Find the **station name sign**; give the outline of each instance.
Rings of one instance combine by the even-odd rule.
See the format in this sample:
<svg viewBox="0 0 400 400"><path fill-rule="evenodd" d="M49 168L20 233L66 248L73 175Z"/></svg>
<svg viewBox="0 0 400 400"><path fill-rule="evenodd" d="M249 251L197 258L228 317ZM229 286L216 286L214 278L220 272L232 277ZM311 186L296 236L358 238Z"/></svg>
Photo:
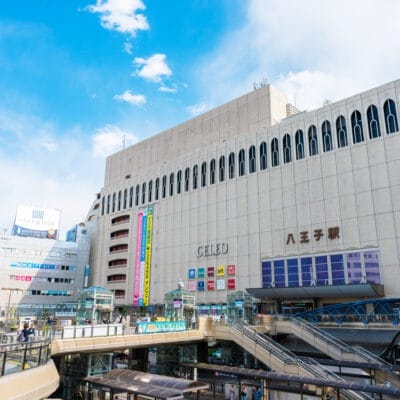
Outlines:
<svg viewBox="0 0 400 400"><path fill-rule="evenodd" d="M228 243L222 242L223 243L218 243L208 244L204 246L198 246L196 250L196 254L198 258L202 257L206 257L219 255L223 255L228 253Z"/></svg>

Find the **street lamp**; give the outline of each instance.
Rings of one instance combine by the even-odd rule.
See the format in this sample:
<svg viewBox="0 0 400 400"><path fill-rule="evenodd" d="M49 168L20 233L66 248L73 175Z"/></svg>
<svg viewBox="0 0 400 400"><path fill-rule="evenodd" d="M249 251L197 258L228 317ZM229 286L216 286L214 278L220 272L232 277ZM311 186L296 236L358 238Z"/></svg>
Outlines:
<svg viewBox="0 0 400 400"><path fill-rule="evenodd" d="M22 292L23 290L24 289L16 288L1 288L1 290L6 291L10 292L9 293L8 297L8 301L6 311L5 320L8 321L9 317L9 313L11 301L12 294L15 292Z"/></svg>
<svg viewBox="0 0 400 400"><path fill-rule="evenodd" d="M181 280L177 282L178 288L180 291L180 320L183 320L183 311L184 305L183 296L184 282Z"/></svg>

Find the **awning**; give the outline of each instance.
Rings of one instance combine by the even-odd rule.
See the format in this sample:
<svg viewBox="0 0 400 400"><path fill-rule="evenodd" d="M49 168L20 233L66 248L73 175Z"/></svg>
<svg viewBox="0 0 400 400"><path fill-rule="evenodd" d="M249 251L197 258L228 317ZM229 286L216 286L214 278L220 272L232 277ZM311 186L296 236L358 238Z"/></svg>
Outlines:
<svg viewBox="0 0 400 400"><path fill-rule="evenodd" d="M295 299L318 298L361 298L370 297L375 298L384 296L384 286L380 284L367 283L365 284L335 285L319 286L287 287L255 288L249 288L245 290L254 297L257 298L282 299Z"/></svg>
<svg viewBox="0 0 400 400"><path fill-rule="evenodd" d="M99 388L108 388L120 393L125 393L149 396L155 398L166 400L182 399L184 393L195 392L202 389L208 389L209 385L201 382L165 376L124 369L115 369L106 373L103 377L91 376L84 378L84 380Z"/></svg>

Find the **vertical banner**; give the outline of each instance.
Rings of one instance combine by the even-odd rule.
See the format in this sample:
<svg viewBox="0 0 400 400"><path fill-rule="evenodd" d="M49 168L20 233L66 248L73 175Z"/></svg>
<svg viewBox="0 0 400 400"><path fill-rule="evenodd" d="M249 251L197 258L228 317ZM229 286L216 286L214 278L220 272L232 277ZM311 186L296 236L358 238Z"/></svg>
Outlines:
<svg viewBox="0 0 400 400"><path fill-rule="evenodd" d="M142 237L142 225L143 213L139 213L138 216L137 226L136 247L135 267L134 282L134 292L133 305L135 306L139 306L140 281L140 253Z"/></svg>
<svg viewBox="0 0 400 400"><path fill-rule="evenodd" d="M153 207L149 207L138 214L136 245L136 253L134 281L134 291L133 306L148 306L150 301L150 290L151 268L152 237L153 217Z"/></svg>
<svg viewBox="0 0 400 400"><path fill-rule="evenodd" d="M153 213L153 208L148 206L147 213L146 236L145 260L144 271L144 282L143 301L143 305L148 306L150 299L150 289L151 267L151 262L152 240L152 235Z"/></svg>

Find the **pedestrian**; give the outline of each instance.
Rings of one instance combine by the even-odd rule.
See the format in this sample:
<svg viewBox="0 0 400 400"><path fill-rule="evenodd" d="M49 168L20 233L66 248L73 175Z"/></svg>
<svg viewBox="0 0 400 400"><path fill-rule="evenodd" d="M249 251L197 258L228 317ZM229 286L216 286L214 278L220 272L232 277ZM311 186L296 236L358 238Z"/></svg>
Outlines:
<svg viewBox="0 0 400 400"><path fill-rule="evenodd" d="M29 326L26 322L23 326L23 328L19 334L17 340L20 342L28 342L30 336L35 334L35 328L34 330L33 326Z"/></svg>
<svg viewBox="0 0 400 400"><path fill-rule="evenodd" d="M225 315L222 313L220 316L220 323L221 325L225 324Z"/></svg>
<svg viewBox="0 0 400 400"><path fill-rule="evenodd" d="M229 400L235 400L235 389L233 385L230 386L229 396Z"/></svg>
<svg viewBox="0 0 400 400"><path fill-rule="evenodd" d="M261 400L262 396L262 392L261 387L258 387L257 391L255 393L255 400Z"/></svg>
<svg viewBox="0 0 400 400"><path fill-rule="evenodd" d="M194 313L193 313L191 317L191 329L195 329L196 327L196 317Z"/></svg>
<svg viewBox="0 0 400 400"><path fill-rule="evenodd" d="M244 385L242 385L241 388L241 400L246 400L247 398L247 387Z"/></svg>

